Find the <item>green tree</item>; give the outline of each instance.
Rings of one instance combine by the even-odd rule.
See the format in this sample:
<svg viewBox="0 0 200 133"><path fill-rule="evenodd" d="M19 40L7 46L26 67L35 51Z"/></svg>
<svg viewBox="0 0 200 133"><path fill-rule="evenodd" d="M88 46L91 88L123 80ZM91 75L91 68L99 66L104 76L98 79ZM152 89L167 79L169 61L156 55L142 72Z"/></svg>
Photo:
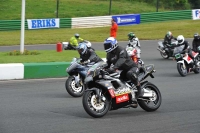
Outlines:
<svg viewBox="0 0 200 133"><path fill-rule="evenodd" d="M200 0L188 0L191 5L192 8L195 9L200 9Z"/></svg>

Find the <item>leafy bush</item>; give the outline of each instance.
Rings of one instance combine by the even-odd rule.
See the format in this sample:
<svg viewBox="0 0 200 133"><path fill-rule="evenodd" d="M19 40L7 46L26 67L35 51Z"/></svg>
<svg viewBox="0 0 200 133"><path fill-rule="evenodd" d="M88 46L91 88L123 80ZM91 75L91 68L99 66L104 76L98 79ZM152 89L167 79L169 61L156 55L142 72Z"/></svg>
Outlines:
<svg viewBox="0 0 200 133"><path fill-rule="evenodd" d="M8 53L8 55L12 56L25 55L36 55L41 54L35 50L36 51L29 51L25 49L23 53L22 53L18 50L14 50Z"/></svg>

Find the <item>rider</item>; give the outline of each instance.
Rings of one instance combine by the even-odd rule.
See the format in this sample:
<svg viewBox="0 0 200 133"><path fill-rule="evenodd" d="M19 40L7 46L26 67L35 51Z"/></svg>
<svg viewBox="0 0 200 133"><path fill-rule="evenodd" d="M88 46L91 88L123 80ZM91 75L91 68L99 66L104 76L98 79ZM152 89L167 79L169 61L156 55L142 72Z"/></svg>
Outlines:
<svg viewBox="0 0 200 133"><path fill-rule="evenodd" d="M171 43L172 39L176 40L178 39L172 36L172 32L170 31L168 31L165 36L164 39L164 40L163 44L167 46L167 47L171 47Z"/></svg>
<svg viewBox="0 0 200 133"><path fill-rule="evenodd" d="M86 68L87 67L81 66L91 62L97 63L98 62L103 61L95 52L94 50L90 49L89 50L84 42L81 43L80 42L77 48L78 51L80 55L81 60L81 64L83 64L79 66L78 69L79 72L86 76Z"/></svg>
<svg viewBox="0 0 200 133"><path fill-rule="evenodd" d="M117 70L122 70L122 72L120 74L120 79L126 79L126 78L132 81L138 90L137 98L138 97L141 95L141 87L139 82L138 79L139 70L136 63L129 57L127 52L123 47L119 46L118 47L118 43L116 39L112 37L108 37L104 42L104 48L107 54L107 58L106 56L108 66L107 67L107 71L110 73L114 72ZM137 107L137 102L135 98L132 98L132 106ZM110 68L111 64L115 65L114 66Z"/></svg>
<svg viewBox="0 0 200 133"><path fill-rule="evenodd" d="M198 33L196 33L195 32L194 37L192 44L193 49L195 52L199 52L198 48L200 45L200 37Z"/></svg>
<svg viewBox="0 0 200 133"><path fill-rule="evenodd" d="M179 35L177 38L178 44L175 46L172 47L178 47L184 45L183 52L181 53L188 53L188 55L192 58L195 65L196 65L196 61L194 60L194 56L193 56L191 47L189 46L189 42L185 40L183 35Z"/></svg>
<svg viewBox="0 0 200 133"><path fill-rule="evenodd" d="M72 37L71 36L69 43L73 48L77 48L79 42L83 42L85 40L79 37L81 36L77 33Z"/></svg>
<svg viewBox="0 0 200 133"><path fill-rule="evenodd" d="M129 44L128 42L127 47L132 47L136 48L137 52L138 63L142 65L145 63L141 60L141 58L140 53L141 55L141 49L139 48L141 48L139 40L135 35L133 32L131 32L128 34Z"/></svg>

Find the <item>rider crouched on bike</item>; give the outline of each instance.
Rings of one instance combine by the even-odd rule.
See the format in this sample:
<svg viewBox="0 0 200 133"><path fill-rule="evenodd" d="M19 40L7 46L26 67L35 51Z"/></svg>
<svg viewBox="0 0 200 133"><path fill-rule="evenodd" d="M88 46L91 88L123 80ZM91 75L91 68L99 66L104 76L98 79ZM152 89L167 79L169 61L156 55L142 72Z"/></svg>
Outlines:
<svg viewBox="0 0 200 133"><path fill-rule="evenodd" d="M200 52L200 50L198 50L198 48L200 45L200 37L198 33L195 33L194 36L194 38L192 42L192 47L195 52Z"/></svg>
<svg viewBox="0 0 200 133"><path fill-rule="evenodd" d="M118 47L118 43L116 39L112 37L108 37L104 42L104 48L107 54L107 58L106 56L108 66L107 67L107 71L110 73L112 73L116 71L117 70L122 70L122 72L120 74L120 79L127 79L131 80L133 84L137 87L138 91L137 97L139 97L141 94L141 87L139 82L138 79L139 70L136 63L129 57L127 52L123 47L119 46ZM137 106L137 102L136 99L132 98L133 106ZM114 66L110 68L111 64L115 65Z"/></svg>
<svg viewBox="0 0 200 133"><path fill-rule="evenodd" d="M70 38L69 45L75 49L78 47L78 43L81 42L85 41L84 40L84 38L83 40L77 32L73 37Z"/></svg>
<svg viewBox="0 0 200 133"><path fill-rule="evenodd" d="M191 57L195 65L197 65L196 62L196 60L194 60L194 55L193 57L191 46L190 48L189 42L185 40L183 35L179 35L177 38L178 44L175 46L172 47L178 47L184 45L183 51L180 53L184 53L182 54L187 53L188 53L188 54L190 57L190 59Z"/></svg>
<svg viewBox="0 0 200 133"><path fill-rule="evenodd" d="M85 43L83 41L81 44L80 42L77 48L78 51L80 55L81 61L80 65L81 64L83 64L78 67L78 71L82 72L83 75L86 76L86 69L87 69L84 65L88 64L89 63L93 63L91 62L96 63L102 61L103 61L95 52L93 49L88 49Z"/></svg>
<svg viewBox="0 0 200 133"><path fill-rule="evenodd" d="M141 48L139 40L135 35L133 32L130 32L128 35L129 42L126 47L132 47L136 49L137 50L137 54L138 62L139 64L144 65L144 63L141 59L141 49L139 48Z"/></svg>
<svg viewBox="0 0 200 133"><path fill-rule="evenodd" d="M172 39L175 40L177 40L177 38L173 37L172 32L168 31L165 36L164 39L163 44L167 47L173 47L171 46L172 40Z"/></svg>

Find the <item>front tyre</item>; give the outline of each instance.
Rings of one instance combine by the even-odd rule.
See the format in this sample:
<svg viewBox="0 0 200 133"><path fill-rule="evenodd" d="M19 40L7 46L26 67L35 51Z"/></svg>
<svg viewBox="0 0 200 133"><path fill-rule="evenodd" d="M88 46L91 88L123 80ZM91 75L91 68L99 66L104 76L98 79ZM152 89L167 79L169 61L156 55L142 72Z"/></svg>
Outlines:
<svg viewBox="0 0 200 133"><path fill-rule="evenodd" d="M153 94L153 97L149 98L144 100L145 99L139 100L138 99L138 103L142 109L148 112L156 111L160 106L162 102L162 97L160 92L158 88L153 84L149 82L145 85L145 86L144 88L149 90L153 92L154 96Z"/></svg>
<svg viewBox="0 0 200 133"><path fill-rule="evenodd" d="M185 77L186 76L188 72L187 71L187 67L185 65L185 69L182 63L177 63L177 69L179 73L182 77Z"/></svg>
<svg viewBox="0 0 200 133"><path fill-rule="evenodd" d="M109 111L110 107L111 106L109 101L107 97L102 94L101 97L105 100L100 100L100 102L97 101L97 96L95 92L96 91L91 90L87 90L84 94L83 96L82 103L85 110L89 115L95 118L99 118L102 117Z"/></svg>
<svg viewBox="0 0 200 133"><path fill-rule="evenodd" d="M75 80L73 76L69 76L65 83L65 87L67 91L71 96L76 97L81 97L83 95L85 88L85 86L84 85L80 86L79 87L75 85ZM82 80L82 79L83 78L79 79Z"/></svg>

